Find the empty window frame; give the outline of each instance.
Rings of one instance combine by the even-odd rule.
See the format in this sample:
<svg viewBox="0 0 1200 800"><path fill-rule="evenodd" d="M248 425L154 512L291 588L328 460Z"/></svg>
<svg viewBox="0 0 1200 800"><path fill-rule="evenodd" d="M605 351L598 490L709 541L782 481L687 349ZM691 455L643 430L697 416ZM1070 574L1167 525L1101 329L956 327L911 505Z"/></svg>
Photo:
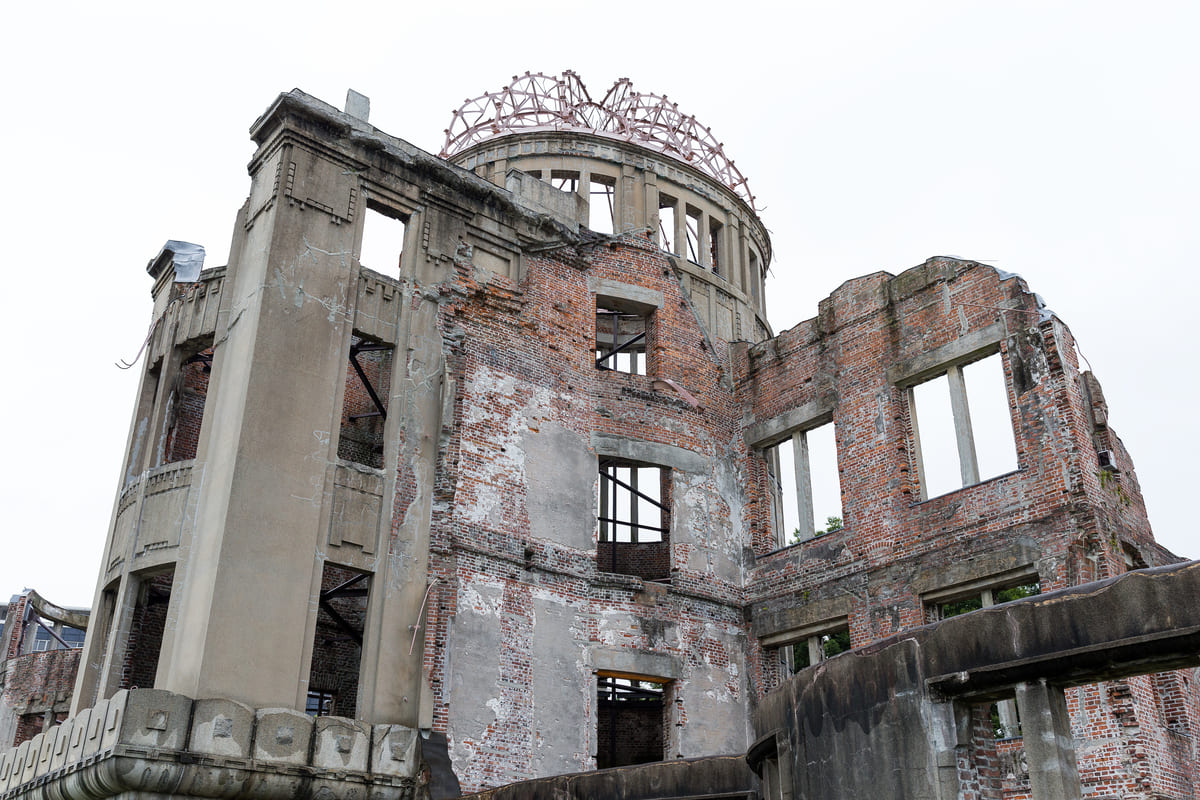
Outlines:
<svg viewBox="0 0 1200 800"><path fill-rule="evenodd" d="M306 713L312 716L330 716L336 713L336 696L333 692L321 689L311 689L307 691L306 708Z"/></svg>
<svg viewBox="0 0 1200 800"><path fill-rule="evenodd" d="M602 459L600 463L598 511L599 541L624 543L661 542L667 537L669 514L664 498L664 482L669 479L669 469L657 466L648 466L612 459Z"/></svg>
<svg viewBox="0 0 1200 800"><path fill-rule="evenodd" d="M677 237L677 215L678 199L659 193L659 226L658 235L660 248L664 251L670 253L677 253L676 247Z"/></svg>
<svg viewBox="0 0 1200 800"><path fill-rule="evenodd" d="M961 366L950 366L945 373L909 388L909 399L915 443L915 450L922 500L950 492L1016 470L1017 463L1011 415L1000 353Z"/></svg>
<svg viewBox="0 0 1200 800"><path fill-rule="evenodd" d="M796 432L789 438L764 452L772 500L773 522L777 546L784 547L841 529L844 523L834 424L830 422L813 428Z"/></svg>
<svg viewBox="0 0 1200 800"><path fill-rule="evenodd" d="M666 684L658 680L597 675L597 740L596 764L598 769L661 761L664 757L666 744L665 730L668 705L664 700Z"/></svg>
<svg viewBox="0 0 1200 800"><path fill-rule="evenodd" d="M616 459L602 458L599 463L599 478L597 492L597 514L598 526L597 569L602 572L630 575L653 581L670 579L670 545L669 540L670 510L670 469Z"/></svg>
<svg viewBox="0 0 1200 800"><path fill-rule="evenodd" d="M405 228L405 221L392 210L369 205L363 221L363 233L359 253L359 263L382 274L395 278L400 277L400 263L404 244Z"/></svg>
<svg viewBox="0 0 1200 800"><path fill-rule="evenodd" d="M318 599L318 614L315 628L308 685L309 689L307 710L318 715L327 713L354 718L356 711L363 634L368 604L370 579L368 574L326 562L323 567L321 590Z"/></svg>
<svg viewBox="0 0 1200 800"><path fill-rule="evenodd" d="M138 581L134 607L129 623L129 631L120 679L120 688L150 688L155 686L163 638L167 625L167 618L173 586L174 570L156 575L141 575L130 579Z"/></svg>
<svg viewBox="0 0 1200 800"><path fill-rule="evenodd" d="M592 175L590 180L589 195L589 218L588 227L595 232L606 234L612 234L615 230L615 198L616 180L608 176L598 175Z"/></svg>
<svg viewBox="0 0 1200 800"><path fill-rule="evenodd" d="M701 252L702 243L701 234L702 218L703 214L700 210L691 206L685 206L685 220L686 250L685 257L693 264L702 265Z"/></svg>
<svg viewBox="0 0 1200 800"><path fill-rule="evenodd" d="M851 649L851 642L848 624L843 624L815 633L792 644L787 648L786 656L790 670L794 673Z"/></svg>
<svg viewBox="0 0 1200 800"><path fill-rule="evenodd" d="M159 460L160 465L195 459L197 452L213 359L213 348L209 346L194 353L182 361L178 375L167 399L166 430Z"/></svg>
<svg viewBox="0 0 1200 800"><path fill-rule="evenodd" d="M596 315L595 364L597 368L642 375L648 374L646 339L649 320L646 316L610 308L598 301Z"/></svg>
<svg viewBox="0 0 1200 800"><path fill-rule="evenodd" d="M580 180L580 173L570 171L552 170L550 174L550 182L553 187L562 191L572 193L578 193Z"/></svg>
<svg viewBox="0 0 1200 800"><path fill-rule="evenodd" d="M340 459L379 469L383 468L383 455L386 414L386 398L390 390L393 350L391 346L371 341L356 334L352 337L347 372L345 377L343 403L337 450Z"/></svg>
<svg viewBox="0 0 1200 800"><path fill-rule="evenodd" d="M946 619L973 611L1040 594L1041 590L1039 579L1035 576L997 585L971 589L965 592L953 593L940 593L926 598L927 619L931 622Z"/></svg>

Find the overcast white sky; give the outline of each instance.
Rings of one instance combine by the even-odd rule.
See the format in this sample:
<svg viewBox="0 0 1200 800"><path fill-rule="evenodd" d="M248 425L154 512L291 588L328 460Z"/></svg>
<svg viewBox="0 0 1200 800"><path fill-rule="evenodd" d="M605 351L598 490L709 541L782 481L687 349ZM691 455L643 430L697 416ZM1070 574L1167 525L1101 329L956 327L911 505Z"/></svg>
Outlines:
<svg viewBox="0 0 1200 800"><path fill-rule="evenodd" d="M713 129L750 181L776 249L768 305L777 332L815 314L817 302L850 277L877 270L897 273L938 253L977 259L1021 274L1072 329L1105 388L1113 424L1133 453L1158 539L1181 555L1200 556L1200 538L1193 527L1196 361L1192 348L1200 214L1200 4L1193 2L970 2L512 3L342 4L305 2L273 3L13 3L5 10L0 68L7 105L0 134L7 155L0 204L7 267L1 419L5 428L0 596L30 586L59 604L89 605L117 482L138 375L112 365L136 353L150 321L148 261L169 237L203 244L211 267L225 263L234 214L248 191L249 126L279 92L297 87L341 107L348 86L372 97L372 123L431 152L438 150L453 108L521 72L576 70L597 97L621 76L642 90L666 94Z"/></svg>

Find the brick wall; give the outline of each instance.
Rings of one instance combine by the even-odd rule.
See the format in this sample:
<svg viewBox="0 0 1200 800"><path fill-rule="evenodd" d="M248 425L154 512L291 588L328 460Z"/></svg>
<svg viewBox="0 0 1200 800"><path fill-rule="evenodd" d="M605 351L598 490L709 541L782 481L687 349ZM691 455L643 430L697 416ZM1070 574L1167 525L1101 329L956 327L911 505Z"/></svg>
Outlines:
<svg viewBox="0 0 1200 800"><path fill-rule="evenodd" d="M0 742L0 746L17 745L39 733L48 711L57 722L68 714L81 651L77 649L61 649L25 654L8 660L0 693L0 718L0 730L14 730L13 742Z"/></svg>
<svg viewBox="0 0 1200 800"><path fill-rule="evenodd" d="M121 688L154 688L169 603L173 582L173 572L142 579L142 588L131 618L120 684Z"/></svg>
<svg viewBox="0 0 1200 800"><path fill-rule="evenodd" d="M847 596L852 640L855 647L924 622L926 613L920 587L934 585L940 576L997 554L1029 553L1044 592L1124 572L1128 553L1149 566L1177 560L1153 540L1131 460L1109 425L1098 380L1080 370L1074 339L1064 323L1040 312L1038 302L1019 277L955 259L935 259L895 277L880 272L849 281L821 304L819 316L756 346L739 345L734 355L738 394L745 419L761 422L806 405L833 408L846 528L778 551L763 453L747 455L749 533L756 558L746 584L755 617ZM1019 470L939 496L923 499L907 385L889 378L889 370L997 326ZM1151 713L1164 695L1150 688L1149 677L1074 690L1071 708L1079 736L1091 744L1080 749L1080 767L1089 796L1157 791L1172 797L1191 797L1186 787L1195 762L1162 714ZM777 652L755 653L750 676L758 694L768 692L786 677ZM928 360L913 372L917 381L939 374L937 361ZM1115 470L1102 470L1096 453L1103 449L1114 453ZM975 777L970 791L984 798L995 794ZM972 768L980 773L995 766L990 753ZM1194 682L1180 693L1195 698ZM1019 741L1004 745L1010 754L1020 748ZM1021 796L1016 785L1005 796Z"/></svg>
<svg viewBox="0 0 1200 800"><path fill-rule="evenodd" d="M528 484L521 445L523 432L556 426L589 441L592 431L676 446L728 465L739 449L737 415L730 388L728 345L705 337L668 258L643 239L632 237L588 252L567 251L524 258L521 284L458 264L459 279L441 309L448 374L455 388L452 419L446 420L434 498L430 572L438 580L427 607L425 668L435 699L434 727L448 732L452 749L470 749L470 761L454 763L465 791L497 785L531 773L552 714L577 719L578 751L558 771L594 768L598 728L593 680L585 666L569 666L559 680L576 692L578 707L550 709L536 703L531 687L538 660L551 656L537 649L538 608L561 607L570 619L574 663L593 645L670 655L682 663L685 676L673 684L671 754L699 755L686 728L691 719L705 720L709 694L737 707L734 750L745 745L749 700L741 666L745 626L742 614L740 492L731 476L671 473L671 490L664 496L674 508L708 506L708 514L673 515L667 542L638 545L625 565L627 572L670 576L670 586L654 589L635 577L611 575L593 528L586 549L531 535L527 504ZM648 375L634 375L595 368L595 295L588 290L588 278L631 283L663 292L664 304L651 316L647 335ZM472 710L450 708L447 667L479 663L471 672L499 676L491 704L500 716L484 730L451 722ZM452 634L455 616L474 613L481 602L496 616L500 645L482 656ZM401 471L395 520L401 520L414 479ZM697 409L655 379L672 378L701 402ZM696 680L717 680L712 690L696 690ZM631 619L630 627L614 628L606 619Z"/></svg>
<svg viewBox="0 0 1200 800"><path fill-rule="evenodd" d="M177 378L172 400L174 416L169 428L164 464L195 459L208 389L212 351L210 347L197 353L206 357L197 359L183 365Z"/></svg>

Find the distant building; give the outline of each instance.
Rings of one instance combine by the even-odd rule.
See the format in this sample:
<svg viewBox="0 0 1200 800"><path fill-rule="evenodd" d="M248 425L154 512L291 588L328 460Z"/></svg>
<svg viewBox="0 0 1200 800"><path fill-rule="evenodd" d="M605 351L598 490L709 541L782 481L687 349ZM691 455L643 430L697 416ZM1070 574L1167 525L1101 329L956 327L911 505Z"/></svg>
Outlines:
<svg viewBox="0 0 1200 800"><path fill-rule="evenodd" d="M85 639L88 610L57 607L45 601L34 591L28 589L12 597L7 607L0 607L0 642L3 646L4 660L0 667L0 749L17 745L65 718L68 714L81 650Z"/></svg>

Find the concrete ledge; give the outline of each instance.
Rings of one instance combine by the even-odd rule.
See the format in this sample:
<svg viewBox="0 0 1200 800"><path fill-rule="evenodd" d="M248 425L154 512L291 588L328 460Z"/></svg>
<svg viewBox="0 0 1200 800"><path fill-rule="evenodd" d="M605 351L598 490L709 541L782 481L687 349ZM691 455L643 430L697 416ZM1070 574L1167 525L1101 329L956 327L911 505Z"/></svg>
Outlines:
<svg viewBox="0 0 1200 800"><path fill-rule="evenodd" d="M651 465L661 465L686 472L701 473L707 470L708 462L704 456L675 446L637 440L615 435L593 432L591 440L591 449L599 456L615 457Z"/></svg>
<svg viewBox="0 0 1200 800"><path fill-rule="evenodd" d="M337 717L313 718L295 709L253 709L230 699L193 700L161 689L124 690L15 748L0 753L0 797L11 800L53 797L57 800L96 800L130 794L206 797L252 796L272 800L305 796L383 800L407 800L415 796L422 760L418 732L398 725L372 725Z"/></svg>
<svg viewBox="0 0 1200 800"><path fill-rule="evenodd" d="M660 762L563 775L520 782L466 796L471 800L529 800L539 798L552 798L556 800L592 800L596 798L620 798L624 800L701 800L753 800L758 797L759 782L747 765L744 757L739 754Z"/></svg>
<svg viewBox="0 0 1200 800"><path fill-rule="evenodd" d="M647 653L614 648L594 647L588 651L590 665L594 670L638 677L673 679L681 679L685 673L678 659L667 655Z"/></svg>

